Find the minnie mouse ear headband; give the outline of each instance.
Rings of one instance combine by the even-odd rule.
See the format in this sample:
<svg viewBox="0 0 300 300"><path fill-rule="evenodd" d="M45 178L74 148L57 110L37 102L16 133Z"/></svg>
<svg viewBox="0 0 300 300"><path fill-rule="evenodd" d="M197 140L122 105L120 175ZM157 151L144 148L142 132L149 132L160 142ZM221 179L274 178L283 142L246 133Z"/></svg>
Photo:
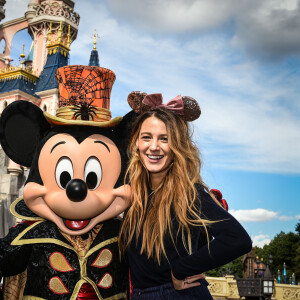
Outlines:
<svg viewBox="0 0 300 300"><path fill-rule="evenodd" d="M140 114L153 108L162 108L171 111L180 117L185 121L193 121L199 118L201 113L201 110L196 100L191 97L187 96L183 96L179 95L171 100L165 104L163 104L163 99L162 94L158 93L152 94L147 94L143 92L138 91L134 91L129 94L127 99L130 106L136 113Z"/></svg>

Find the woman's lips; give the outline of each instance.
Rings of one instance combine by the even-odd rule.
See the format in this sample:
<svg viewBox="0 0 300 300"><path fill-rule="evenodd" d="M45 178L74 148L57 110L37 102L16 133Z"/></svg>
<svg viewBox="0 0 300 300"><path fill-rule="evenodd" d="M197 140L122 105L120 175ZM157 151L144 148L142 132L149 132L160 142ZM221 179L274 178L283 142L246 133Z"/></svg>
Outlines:
<svg viewBox="0 0 300 300"><path fill-rule="evenodd" d="M146 155L149 161L153 163L159 162L164 156L165 155L147 155L149 154Z"/></svg>
<svg viewBox="0 0 300 300"><path fill-rule="evenodd" d="M80 230L84 228L89 224L90 220L68 220L64 219L64 223L66 226L68 228L72 230Z"/></svg>

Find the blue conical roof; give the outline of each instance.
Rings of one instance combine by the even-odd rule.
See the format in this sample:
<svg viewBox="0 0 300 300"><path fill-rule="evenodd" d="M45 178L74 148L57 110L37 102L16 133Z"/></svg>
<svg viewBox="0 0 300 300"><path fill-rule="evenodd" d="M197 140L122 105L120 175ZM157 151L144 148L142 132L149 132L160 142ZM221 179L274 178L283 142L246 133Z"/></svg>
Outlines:
<svg viewBox="0 0 300 300"><path fill-rule="evenodd" d="M56 79L55 76L56 70L61 67L68 65L68 61L69 55L68 51L67 51L59 46L56 47L58 48L48 49L47 61L41 73L38 81L36 87L35 92L38 92L55 88L58 88L58 84Z"/></svg>
<svg viewBox="0 0 300 300"><path fill-rule="evenodd" d="M99 58L98 51L94 49L94 50L91 51L90 59L89 62L89 66L96 66L100 67Z"/></svg>

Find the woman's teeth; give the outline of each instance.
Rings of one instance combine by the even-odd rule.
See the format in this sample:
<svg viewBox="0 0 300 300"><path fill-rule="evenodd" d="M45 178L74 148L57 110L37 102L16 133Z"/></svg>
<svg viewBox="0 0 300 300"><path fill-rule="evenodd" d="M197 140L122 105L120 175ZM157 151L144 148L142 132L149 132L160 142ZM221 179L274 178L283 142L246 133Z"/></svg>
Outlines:
<svg viewBox="0 0 300 300"><path fill-rule="evenodd" d="M165 156L161 155L147 155L148 158L154 160L158 160L163 158Z"/></svg>

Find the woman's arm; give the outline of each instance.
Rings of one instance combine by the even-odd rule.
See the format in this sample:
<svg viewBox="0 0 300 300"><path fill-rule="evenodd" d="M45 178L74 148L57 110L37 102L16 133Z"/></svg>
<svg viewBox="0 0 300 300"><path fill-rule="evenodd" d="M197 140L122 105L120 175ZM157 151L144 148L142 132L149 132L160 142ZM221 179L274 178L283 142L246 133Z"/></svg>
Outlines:
<svg viewBox="0 0 300 300"><path fill-rule="evenodd" d="M195 275L221 266L237 258L246 253L250 252L252 248L252 242L249 236L245 230L237 220L215 202L203 188L199 186L198 191L201 202L201 217L205 219L217 222L207 226L208 233L213 237L209 244L204 245L196 252L185 257L182 257L172 264L172 272L175 278L181 280L189 276Z"/></svg>

